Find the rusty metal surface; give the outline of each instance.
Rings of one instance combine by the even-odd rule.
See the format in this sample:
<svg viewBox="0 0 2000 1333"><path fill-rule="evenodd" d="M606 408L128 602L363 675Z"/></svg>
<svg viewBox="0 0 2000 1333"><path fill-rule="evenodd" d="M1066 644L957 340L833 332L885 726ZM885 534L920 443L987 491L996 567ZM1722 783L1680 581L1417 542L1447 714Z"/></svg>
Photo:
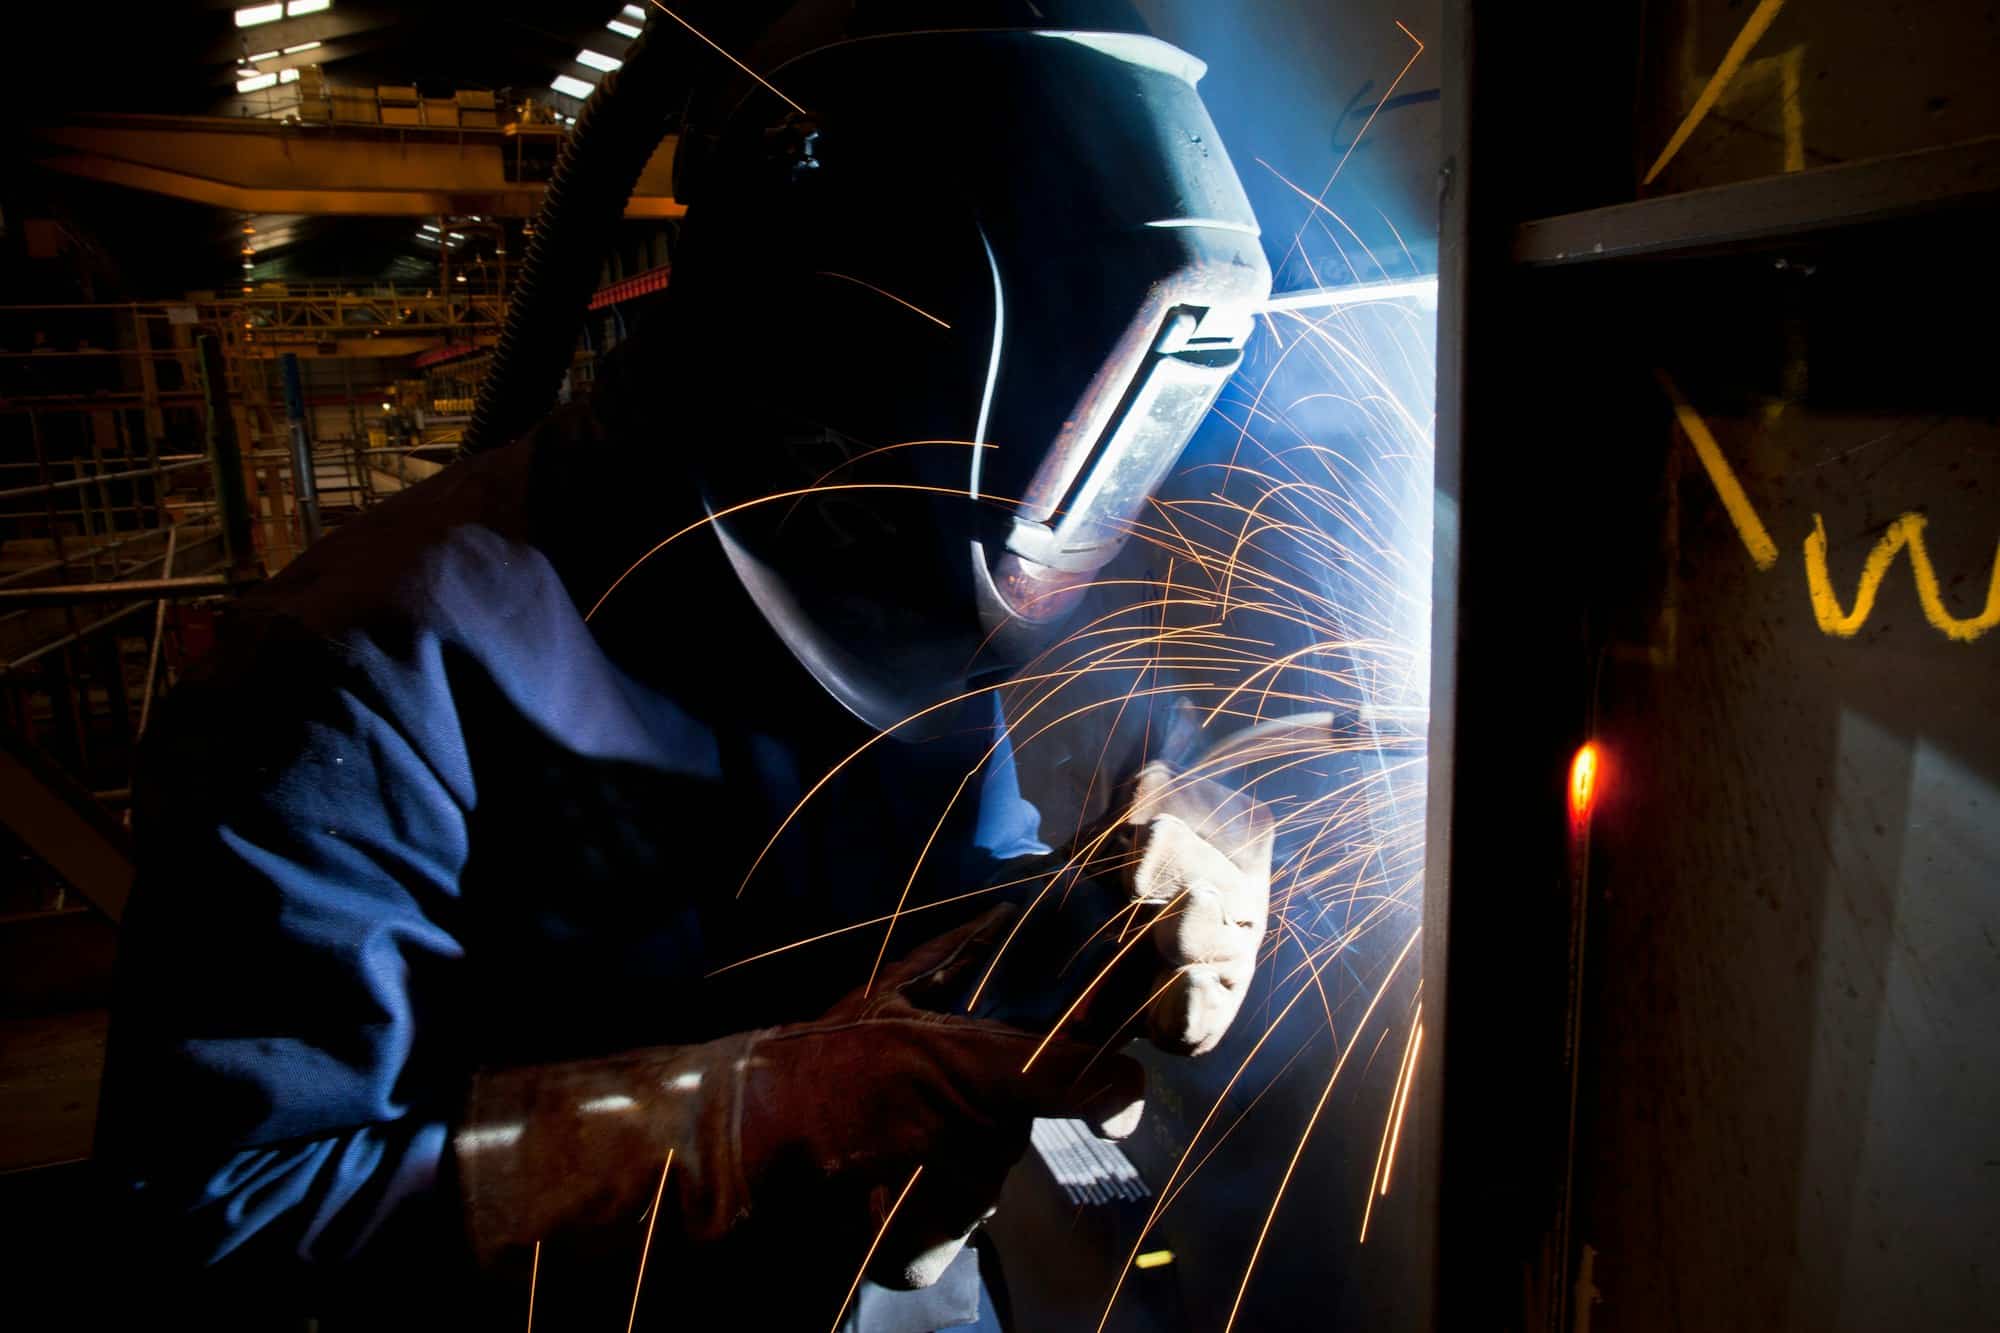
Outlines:
<svg viewBox="0 0 2000 1333"><path fill-rule="evenodd" d="M1979 316L2000 294L1992 244L1993 124L1962 112L1951 83L1993 49L1991 14L1957 3L1914 15L1701 1L1645 8L1563 5L1481 13L1465 115L1448 141L1448 198L1464 222L1465 286L1445 285L1440 317L1465 343L1446 352L1440 430L1440 555L1455 545L1458 577L1439 587L1439 727L1451 726L1449 826L1434 830L1433 875L1447 875L1443 1077L1439 1293L1443 1323L1572 1330L1993 1328L2000 1194L1991 1187L2000 1085L1987 1054L2000 1014L2000 678L1999 411ZM1770 48L1747 40L1739 71L1805 43L1852 76L1769 106L1781 133L1764 133L1733 76L1675 157L1665 145L1737 30L1782 8ZM1563 770L1585 738L1601 746L1601 800L1593 821L1565 828ZM1705 55L1664 79L1662 33ZM1868 33L1887 27L1879 52L1915 53L1892 69L1867 65ZM1652 264L1574 263L1645 254Z"/></svg>
<svg viewBox="0 0 2000 1333"><path fill-rule="evenodd" d="M1788 251L1783 267L1768 259L1662 268L1583 294L1571 308L1587 328L1621 308L1651 312L1572 365L1636 412L1615 460L1597 463L1596 569L1582 573L1594 666L1588 697L1607 776L1582 882L1581 1028L1569 1293L1575 1327L1600 1330L1990 1328L2000 1291L1989 1257L2000 1244L2000 1193L1992 1189L2000 1082L1987 1055L2000 1021L2000 641L1995 539L2000 537L2000 406L1962 338L1957 310L2000 297L2000 266L1964 250L1975 229L1892 233ZM1747 502L1747 522L1651 377L1663 368ZM1961 254L1950 289L1910 285L1901 255L1924 247Z"/></svg>
<svg viewBox="0 0 2000 1333"><path fill-rule="evenodd" d="M1648 171L1748 27L1756 29L1734 73L1720 86L1710 107L1649 187L1652 192L1679 191L1949 145L2000 132L2000 85L1991 76L2000 48L2000 14L1981 0L1926 0L1922 5L1826 5L1797 0L1659 0L1645 6L1644 76L1635 114L1634 167Z"/></svg>

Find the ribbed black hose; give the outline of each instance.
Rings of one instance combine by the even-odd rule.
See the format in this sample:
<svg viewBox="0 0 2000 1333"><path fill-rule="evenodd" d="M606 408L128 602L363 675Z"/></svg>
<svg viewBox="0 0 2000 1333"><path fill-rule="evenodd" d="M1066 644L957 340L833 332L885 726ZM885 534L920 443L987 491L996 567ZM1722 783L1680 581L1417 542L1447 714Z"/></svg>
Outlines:
<svg viewBox="0 0 2000 1333"><path fill-rule="evenodd" d="M489 371L482 381L462 448L468 454L499 447L520 436L549 410L572 359L576 338L598 277L607 238L613 235L644 167L660 143L686 92L667 69L681 49L674 35L649 25L628 51L623 66L605 77L587 101L555 164Z"/></svg>

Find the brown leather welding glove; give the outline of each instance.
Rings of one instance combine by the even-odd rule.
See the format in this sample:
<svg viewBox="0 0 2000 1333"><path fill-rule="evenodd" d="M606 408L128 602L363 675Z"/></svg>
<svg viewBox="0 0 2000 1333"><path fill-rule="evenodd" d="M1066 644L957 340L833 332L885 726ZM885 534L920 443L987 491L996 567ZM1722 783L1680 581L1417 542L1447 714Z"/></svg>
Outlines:
<svg viewBox="0 0 2000 1333"><path fill-rule="evenodd" d="M1116 1132L1136 1125L1144 1075L1129 1058L984 1022L924 1009L926 999L948 997L989 954L1008 908L923 946L815 1022L740 1034L697 1046L646 1049L602 1059L481 1072L475 1078L454 1147L471 1240L488 1261L542 1239L636 1220L649 1205L670 1149L661 1221L696 1243L720 1239L753 1215L780 1216L836 1194L874 1196L879 1216L920 1165L925 1169L879 1249L876 1271L893 1286L932 1282L997 1196L1000 1179L1025 1146L1029 1121L1036 1116L1083 1117ZM827 1219L834 1226L866 1224L845 1216Z"/></svg>

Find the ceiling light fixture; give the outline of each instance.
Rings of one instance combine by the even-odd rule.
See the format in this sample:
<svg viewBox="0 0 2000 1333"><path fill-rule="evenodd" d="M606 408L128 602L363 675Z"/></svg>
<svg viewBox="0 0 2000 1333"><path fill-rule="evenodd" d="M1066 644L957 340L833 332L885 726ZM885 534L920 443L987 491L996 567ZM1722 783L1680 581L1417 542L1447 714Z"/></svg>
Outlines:
<svg viewBox="0 0 2000 1333"><path fill-rule="evenodd" d="M637 5L627 4L622 6L621 12L627 17L637 21L643 22L647 17L645 9Z"/></svg>
<svg viewBox="0 0 2000 1333"><path fill-rule="evenodd" d="M289 0L285 7L287 17L296 17L325 11L330 8L331 0Z"/></svg>
<svg viewBox="0 0 2000 1333"><path fill-rule="evenodd" d="M607 22L606 27L615 33L631 39L637 39L641 34L641 29L633 24L615 18Z"/></svg>
<svg viewBox="0 0 2000 1333"><path fill-rule="evenodd" d="M580 50L575 58L577 63L604 72L612 72L621 67L624 62L616 58L588 48Z"/></svg>
<svg viewBox="0 0 2000 1333"><path fill-rule="evenodd" d="M279 71L279 83L295 83L300 77L298 68L287 68Z"/></svg>
<svg viewBox="0 0 2000 1333"><path fill-rule="evenodd" d="M283 54L292 55L320 48L324 42L315 40L290 46L283 48Z"/></svg>
<svg viewBox="0 0 2000 1333"><path fill-rule="evenodd" d="M284 5L280 3L267 3L238 8L234 15L235 27L244 28L256 26L278 20L284 16Z"/></svg>
<svg viewBox="0 0 2000 1333"><path fill-rule="evenodd" d="M248 93L269 88L277 84L279 76L275 73L267 73L237 80L235 87L239 93Z"/></svg>
<svg viewBox="0 0 2000 1333"><path fill-rule="evenodd" d="M555 91L580 100L587 99L595 89L595 85L580 79L565 74L556 76L549 86Z"/></svg>
<svg viewBox="0 0 2000 1333"><path fill-rule="evenodd" d="M245 56L245 63L255 64L278 56L279 52L275 51L268 51Z"/></svg>

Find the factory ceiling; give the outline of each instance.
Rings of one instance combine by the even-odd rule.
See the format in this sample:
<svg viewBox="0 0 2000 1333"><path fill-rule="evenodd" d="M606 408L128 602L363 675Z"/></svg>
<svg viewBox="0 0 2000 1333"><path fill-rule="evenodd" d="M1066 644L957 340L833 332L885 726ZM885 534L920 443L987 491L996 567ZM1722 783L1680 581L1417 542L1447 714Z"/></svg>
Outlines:
<svg viewBox="0 0 2000 1333"><path fill-rule="evenodd" d="M618 60L630 45L630 34L606 26L615 21L630 29L634 20L613 0L573 5L550 0L481 0L477 3L395 5L358 0L286 0L281 5L198 3L118 4L103 10L37 5L29 15L9 18L11 85L34 115L51 109L186 114L256 114L254 99L236 88L245 78L318 63L332 82L355 86L414 85L430 95L447 95L456 88L514 89L541 96L559 74L591 81L602 75L576 58L587 50Z"/></svg>
<svg viewBox="0 0 2000 1333"><path fill-rule="evenodd" d="M502 107L538 101L556 118L576 116L591 86L627 53L642 21L636 8L609 0L481 0L477 3L388 4L359 0L295 0L250 4L169 2L92 8L37 6L10 21L4 71L16 108L14 125L0 129L0 153L26 167L37 155L26 146L36 128L96 113L238 118L271 117L293 81L318 75L335 88L414 87L422 98L449 99L462 89L493 92ZM409 281L436 262L409 218L253 217L37 172L35 197L56 203L56 220L100 275L96 296L145 297L184 287L233 283L242 225L253 221L260 230L257 279L368 278ZM0 211L10 192L0 183Z"/></svg>

